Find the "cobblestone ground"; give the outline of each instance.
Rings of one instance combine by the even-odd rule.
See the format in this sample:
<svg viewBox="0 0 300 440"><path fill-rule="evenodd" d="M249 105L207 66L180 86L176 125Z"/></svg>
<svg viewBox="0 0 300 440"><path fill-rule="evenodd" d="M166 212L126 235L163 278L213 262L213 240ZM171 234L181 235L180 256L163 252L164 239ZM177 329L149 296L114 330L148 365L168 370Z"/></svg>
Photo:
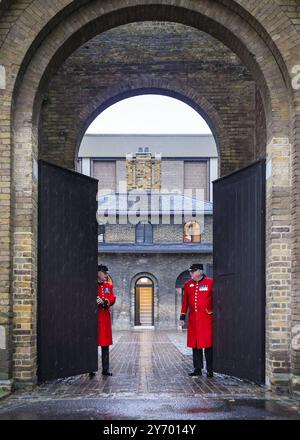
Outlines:
<svg viewBox="0 0 300 440"><path fill-rule="evenodd" d="M197 401L221 401L233 402L241 399L274 402L280 402L286 409L293 410L293 414L297 416L299 409L298 404L287 397L275 395L262 386L252 384L230 377L217 374L212 378L207 378L205 374L201 377L191 378L186 374L193 369L192 358L192 350L186 348L186 336L185 332L147 331L114 332L114 344L110 349L110 364L113 377L102 377L101 372L101 361L99 357L99 371L94 378L90 379L88 375L81 375L44 383L31 392L16 392L1 401L0 406L0 419L5 417L5 413L13 411L27 403L51 401L90 399L116 398L120 399L158 399L162 401L171 403L172 399L197 398Z"/></svg>

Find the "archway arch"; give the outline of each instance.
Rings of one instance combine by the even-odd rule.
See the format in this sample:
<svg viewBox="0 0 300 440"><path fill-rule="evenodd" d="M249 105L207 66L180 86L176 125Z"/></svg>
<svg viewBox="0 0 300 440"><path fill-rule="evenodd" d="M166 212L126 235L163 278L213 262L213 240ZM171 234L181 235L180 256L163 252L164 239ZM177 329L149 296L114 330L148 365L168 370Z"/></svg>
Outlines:
<svg viewBox="0 0 300 440"><path fill-rule="evenodd" d="M30 82L32 93L28 93L28 89L25 84L26 93L23 97L19 80L14 91L14 99L18 113L23 115L23 125L27 119L33 121L35 126L39 117L42 93L52 74L68 55L78 47L78 40L81 44L100 32L125 23L131 23L135 21L152 20L173 20L203 30L220 39L239 56L252 73L260 88L266 112L267 120L268 141L277 134L288 136L289 132L289 92L277 64L270 55L265 52L269 50L266 43L260 40L254 42L257 38L257 34L254 35L249 24L243 23L249 33L253 35L253 40L242 35L238 38L240 30L237 26L238 17L231 17L234 29L230 30L230 24L225 28L223 23L218 22L215 12L208 9L205 17L201 14L197 17L197 11L171 6L166 7L162 5L154 8L150 4L143 7L141 12L140 7L136 6L120 9L103 15L103 8L99 17L95 19L95 8L91 11L87 8L85 16L86 23L82 23L82 15L77 23L74 17L69 31L70 36L66 37L64 33L55 39L57 47L53 47L53 35L49 46L46 51L49 55L48 61L45 56L45 52L38 49L34 57L31 61L31 68L27 70L22 80L22 84ZM278 105L278 94L286 97L286 104ZM22 100L23 102L26 95L26 105L24 109L20 107ZM223 10L222 21L229 11ZM30 140L34 142L37 136L36 132ZM251 56L255 48L257 52L256 57ZM17 126L15 126L16 140L18 139ZM27 114L32 107L32 115ZM262 61L267 57L268 63ZM267 69L272 70L272 76ZM54 31L58 32L59 25ZM20 75L24 70L20 69Z"/></svg>
<svg viewBox="0 0 300 440"><path fill-rule="evenodd" d="M269 78L266 64L272 63L272 57L268 58L268 63L264 62L264 56L255 52L264 48L269 50L272 55L282 59L281 54L263 26L252 16L246 10L245 5L232 4L221 2L214 9L208 1L203 0L196 5L193 1L187 8L174 6L171 2L162 1L160 5L141 2L137 5L135 1L130 2L129 6L120 8L118 2L107 2L104 8L102 3L98 15L95 19L95 12L99 2L94 2L93 7L85 5L81 12L85 11L85 16L76 17L76 12L71 7L59 10L60 18L65 14L64 20L72 16L72 25L69 31L71 35L68 40L66 29L61 40L56 42L60 50L56 55L57 59L52 61L56 66L52 65L53 69L57 69L57 65L78 47L78 42L83 43L104 30L126 23L135 21L156 20L181 22L209 33L216 38L221 40L233 50L250 69L254 74L258 83L262 84L270 79L269 89L271 94L276 91L272 89L271 84L275 84L275 77ZM45 28L42 33L36 36L36 41L29 46L24 62L25 66L46 33ZM284 62L280 62L277 80L282 76L286 84L282 84L284 92L289 85L287 80L289 73ZM57 20L50 21L46 24L48 33L58 29ZM24 68L20 68L20 76L24 72ZM227 21L229 13L231 21ZM241 29L241 21L245 27ZM255 45L258 41L261 44ZM275 111L276 107L271 110Z"/></svg>
<svg viewBox="0 0 300 440"><path fill-rule="evenodd" d="M97 97L86 107L84 114L83 123L76 133L76 142L74 143L75 136L71 139L75 146L76 144L76 149L74 153L75 161L78 155L79 147L85 132L94 119L102 113L106 109L117 102L130 97L148 94L154 94L172 97L185 103L194 109L206 122L214 135L219 155L222 147L225 151L228 147L228 139L226 135L226 129L217 109L204 97L200 93L188 86L158 79L149 81L141 80L129 84L123 83L118 85L118 91L109 89L106 94L109 97L103 103L99 103Z"/></svg>

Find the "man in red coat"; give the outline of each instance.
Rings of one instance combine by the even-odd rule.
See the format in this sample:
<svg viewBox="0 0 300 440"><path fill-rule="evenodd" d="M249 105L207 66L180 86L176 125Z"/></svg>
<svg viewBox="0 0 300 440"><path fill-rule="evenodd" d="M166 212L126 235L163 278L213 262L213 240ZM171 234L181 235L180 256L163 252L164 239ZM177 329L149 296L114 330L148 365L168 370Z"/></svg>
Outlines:
<svg viewBox="0 0 300 440"><path fill-rule="evenodd" d="M188 310L189 310L189 317L187 335L187 346L193 348L193 357L194 371L188 374L191 376L201 376L203 365L203 354L202 350L204 347L207 370L207 377L213 377L213 369L212 365L213 355L212 349L213 341L213 279L205 276L202 264L193 264L190 268L191 279L184 284L184 292L180 320L179 322L182 327Z"/></svg>
<svg viewBox="0 0 300 440"><path fill-rule="evenodd" d="M108 282L109 272L107 266L99 265L98 268L98 292L96 301L98 305L98 346L101 346L102 360L102 375L108 376L112 376L112 374L109 370L109 346L112 345L112 329L110 312L110 308L115 302L116 298L113 291L113 286L111 282ZM90 377L94 377L95 373L90 373Z"/></svg>

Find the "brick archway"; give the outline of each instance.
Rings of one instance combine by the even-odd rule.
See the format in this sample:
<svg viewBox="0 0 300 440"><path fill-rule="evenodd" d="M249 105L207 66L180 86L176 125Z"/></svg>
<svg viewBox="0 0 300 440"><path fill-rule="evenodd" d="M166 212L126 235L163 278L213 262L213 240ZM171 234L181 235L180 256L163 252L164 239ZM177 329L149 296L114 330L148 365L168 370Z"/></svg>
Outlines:
<svg viewBox="0 0 300 440"><path fill-rule="evenodd" d="M74 156L76 160L82 138L87 129L94 119L102 113L106 109L117 102L130 97L146 94L154 94L172 97L180 100L190 106L202 116L210 128L215 138L219 154L222 148L225 152L228 147L228 140L226 136L226 131L222 119L212 104L197 91L186 85L181 85L175 82L173 83L157 80L148 81L138 81L129 84L123 83L113 90L109 88L106 92L107 99L100 103L96 95L93 101L86 106L83 116L83 123L74 134L70 141L75 147Z"/></svg>
<svg viewBox="0 0 300 440"><path fill-rule="evenodd" d="M7 152L12 144L12 171L11 206L5 207L3 212L8 216L11 241L5 244L5 272L6 288L10 288L7 303L4 307L7 341L13 340L6 350L4 377L13 378L21 385L34 383L36 368L36 286L37 264L36 256L37 219L37 184L34 165L38 155L38 123L43 91L55 70L80 44L105 30L126 23L145 20L174 21L203 30L223 42L236 53L252 73L260 89L266 114L268 139L267 151L268 167L267 204L267 269L271 273L267 283L267 354L267 375L271 384L288 386L298 381L297 361L299 354L294 352L291 364L290 337L291 329L288 324L279 326L281 335L278 344L272 342L278 335L278 320L272 314L279 281L288 301L281 315L282 320L296 322L299 308L297 301L297 282L300 272L297 259L293 267L293 279L291 279L291 238L292 216L295 228L293 251L296 258L300 252L296 244L299 177L297 171L299 164L297 157L293 157L293 169L291 165L291 141L295 150L300 141L300 134L295 124L295 104L300 93L292 91L290 83L293 58L297 56L296 31L274 1L273 13L275 9L286 26L285 32L287 44L275 35L280 33L279 23L276 29L268 19L269 1L263 0L259 11L254 11L247 0L236 2L224 0L215 2L186 0L183 7L176 6L176 0L147 1L127 0L125 8L123 2L117 1L71 2L66 0L54 6L52 10L37 19L35 26L30 26L30 11L40 6L37 0L28 7L25 16L26 25L18 27L18 19L6 36L2 49L4 54L8 78L3 101ZM21 29L32 29L26 38L15 38ZM291 193L292 177L294 186L294 204L292 212ZM291 292L291 281L296 288L294 297ZM278 262L286 268L286 273L281 272ZM22 313L22 306L26 306L26 314ZM15 317L10 319L12 309Z"/></svg>
<svg viewBox="0 0 300 440"><path fill-rule="evenodd" d="M148 20L166 20L184 23L209 33L222 41L235 52L254 74L261 86L265 88L263 96L266 108L271 111L271 107L268 103L268 89L272 103L272 94L278 96L280 87L286 95L286 87L290 95L288 60L284 60L285 53L280 51L271 36L274 32L270 23L270 34L264 21L268 17L264 7L270 6L270 2L264 1L257 16L251 14L251 9L246 0L235 1L221 0L212 5L208 0L194 1L187 1L183 7L177 7L175 1L160 0L159 4L149 1L128 1L125 7L117 1L107 2L104 7L101 1L96 1L91 5L87 5L86 1L82 0L75 5L70 1L66 0L55 7L41 18L34 27L27 26L31 31L20 44L20 40L13 41L13 29L4 38L3 48L6 44L17 52L14 77L11 90L18 89L26 66L36 52L38 46L45 43L45 36L52 32L52 49L47 53L51 59L51 66L54 70L61 62L81 44L104 30L129 22ZM20 12L29 14L39 8L39 0L37 0ZM283 15L277 4L273 1L272 12L276 11L279 17L290 25L288 18ZM295 29L287 24L286 31L291 39L295 36ZM282 118L286 109L276 107L274 98L272 111L280 111ZM38 70L43 71L46 65L42 64L36 66ZM274 68L271 74L269 69L274 62ZM22 61L22 52L27 54ZM23 16L18 18L23 22ZM68 19L70 27L66 26ZM291 51L285 57L290 57ZM51 77L51 68L48 73ZM57 46L53 45L54 39ZM29 23L30 19L26 17Z"/></svg>

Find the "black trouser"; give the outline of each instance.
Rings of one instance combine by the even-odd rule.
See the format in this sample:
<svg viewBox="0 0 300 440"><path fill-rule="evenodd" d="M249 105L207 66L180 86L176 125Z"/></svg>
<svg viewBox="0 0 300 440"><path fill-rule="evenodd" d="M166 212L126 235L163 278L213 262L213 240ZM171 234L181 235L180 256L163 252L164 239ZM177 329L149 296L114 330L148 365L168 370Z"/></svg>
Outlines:
<svg viewBox="0 0 300 440"><path fill-rule="evenodd" d="M109 370L109 346L101 346L102 362L102 369L104 372L108 372Z"/></svg>
<svg viewBox="0 0 300 440"><path fill-rule="evenodd" d="M194 369L197 370L201 370L203 367L203 355L202 348L193 348L193 359ZM213 370L213 349L214 348L210 347L204 349L205 353L206 364L207 372L212 372Z"/></svg>

